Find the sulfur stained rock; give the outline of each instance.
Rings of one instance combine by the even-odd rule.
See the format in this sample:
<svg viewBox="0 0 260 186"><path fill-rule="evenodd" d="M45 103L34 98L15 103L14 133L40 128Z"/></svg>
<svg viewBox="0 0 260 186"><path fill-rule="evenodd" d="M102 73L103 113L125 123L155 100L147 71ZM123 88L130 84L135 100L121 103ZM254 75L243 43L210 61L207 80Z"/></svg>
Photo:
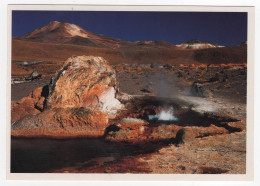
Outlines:
<svg viewBox="0 0 260 186"><path fill-rule="evenodd" d="M96 137L104 135L105 130L108 125L108 118L106 114L96 110L88 108L58 108L50 109L38 114L34 115L30 115L12 124L12 128L11 135L17 137L39 137L60 138L83 137Z"/></svg>
<svg viewBox="0 0 260 186"><path fill-rule="evenodd" d="M11 121L12 123L18 120L23 117L27 116L28 115L33 115L39 113L40 113L41 110L43 110L45 98L43 92L43 87L39 87L29 93L29 95L16 102L12 102L11 107Z"/></svg>
<svg viewBox="0 0 260 186"><path fill-rule="evenodd" d="M116 74L114 70L108 63L106 60L100 57L86 56L76 56L68 59L63 67L57 74L50 86L50 92L47 103L48 108L78 107L91 107L106 113L109 115L115 115L117 111L123 108L123 105L116 98L116 94L118 90L116 80Z"/></svg>
<svg viewBox="0 0 260 186"><path fill-rule="evenodd" d="M108 119L115 117L120 110L124 108L124 105L118 100L116 96L122 99L122 94L118 91L115 72L105 59L100 57L86 56L70 57L61 70L57 72L56 76L48 86L38 88L31 92L29 96L22 99L17 103L12 105L12 130L11 135L15 137L48 137L59 138L82 137L98 137L103 136L108 125Z"/></svg>
<svg viewBox="0 0 260 186"><path fill-rule="evenodd" d="M167 140L168 141L172 139L174 143L174 141L176 137L178 132L182 127L173 124L169 125L163 124L164 125L154 126L155 127L150 126L148 122L140 119L134 118L123 118L115 123L114 126L115 126L112 130L108 131L105 137L106 140L111 141L117 141L135 143L139 143L153 141L163 141Z"/></svg>

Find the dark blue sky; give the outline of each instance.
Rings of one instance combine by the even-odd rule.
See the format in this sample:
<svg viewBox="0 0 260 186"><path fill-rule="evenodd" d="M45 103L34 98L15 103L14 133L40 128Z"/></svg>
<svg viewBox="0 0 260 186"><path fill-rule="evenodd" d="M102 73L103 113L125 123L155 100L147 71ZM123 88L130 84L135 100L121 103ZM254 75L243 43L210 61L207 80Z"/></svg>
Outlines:
<svg viewBox="0 0 260 186"><path fill-rule="evenodd" d="M191 39L197 39L216 43L227 46L237 45L247 40L247 12L187 12L133 12L97 11L13 11L12 16L12 35L19 36L23 35L50 22L55 20L69 22L80 26L88 31L101 34L112 37L131 41L144 40L164 40L176 44L185 42Z"/></svg>

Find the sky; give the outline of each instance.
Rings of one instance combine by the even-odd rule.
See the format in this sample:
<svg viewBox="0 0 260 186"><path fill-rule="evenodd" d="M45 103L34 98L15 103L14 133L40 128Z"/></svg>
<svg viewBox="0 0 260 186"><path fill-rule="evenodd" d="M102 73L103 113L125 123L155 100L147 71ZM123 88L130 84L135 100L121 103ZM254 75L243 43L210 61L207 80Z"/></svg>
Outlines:
<svg viewBox="0 0 260 186"><path fill-rule="evenodd" d="M17 36L21 36L35 29L43 26L54 20L62 22L66 22L75 24L91 32L107 36L130 41L155 41L162 40L167 41L173 44L177 44L185 42L192 39L197 39L214 43L226 46L235 46L247 40L247 12L136 12L108 11L12 11L12 35Z"/></svg>

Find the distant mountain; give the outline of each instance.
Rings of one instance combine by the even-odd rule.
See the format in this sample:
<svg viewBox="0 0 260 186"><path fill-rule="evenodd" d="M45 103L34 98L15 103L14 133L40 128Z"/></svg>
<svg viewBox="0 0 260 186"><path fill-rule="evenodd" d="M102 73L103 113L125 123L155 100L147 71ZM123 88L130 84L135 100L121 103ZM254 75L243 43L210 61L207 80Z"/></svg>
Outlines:
<svg viewBox="0 0 260 186"><path fill-rule="evenodd" d="M18 38L22 40L33 41L42 42L61 43L65 43L81 45L93 46L100 47L107 47L112 48L124 46L132 45L132 43L127 41L122 40L108 37L102 35L89 32L78 26L77 25L64 22L53 21L48 24L29 33L21 37Z"/></svg>
<svg viewBox="0 0 260 186"><path fill-rule="evenodd" d="M135 47L140 48L169 48L176 47L172 44L164 41L141 41L131 42L124 40L108 37L100 34L96 34L85 30L77 25L64 22L53 21L48 24L40 28L34 30L23 36L19 37L15 37L14 39L39 42L56 43L70 44L87 46L107 48Z"/></svg>
<svg viewBox="0 0 260 186"><path fill-rule="evenodd" d="M185 49L200 49L215 48L224 47L219 45L220 44L216 44L212 43L199 40L195 39L194 39L187 41L188 42L178 44L176 45L178 48Z"/></svg>
<svg viewBox="0 0 260 186"><path fill-rule="evenodd" d="M181 49L200 49L217 48L224 47L217 44L203 41L195 39L190 40L186 42L175 45L165 41L140 41L132 42L124 40L109 37L99 34L94 33L87 31L79 26L74 24L63 22L53 21L48 24L40 28L34 30L23 36L19 37L13 37L13 39L24 40L29 41L40 42L69 44L87 46L106 48L138 48L136 49L145 48L165 48L174 49L172 48Z"/></svg>

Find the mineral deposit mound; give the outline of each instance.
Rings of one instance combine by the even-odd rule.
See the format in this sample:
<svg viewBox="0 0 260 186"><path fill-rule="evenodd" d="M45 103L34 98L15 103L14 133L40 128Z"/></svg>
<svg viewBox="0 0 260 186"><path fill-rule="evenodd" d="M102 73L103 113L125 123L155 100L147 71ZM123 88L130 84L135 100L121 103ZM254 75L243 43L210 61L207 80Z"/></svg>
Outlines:
<svg viewBox="0 0 260 186"><path fill-rule="evenodd" d="M102 136L108 124L108 118L115 117L118 111L124 108L124 106L116 97L118 91L115 71L109 66L107 61L100 57L86 56L70 57L61 69L51 81L49 85L36 89L27 97L12 105L12 136L21 137L52 137L56 138L73 137L93 137Z"/></svg>

